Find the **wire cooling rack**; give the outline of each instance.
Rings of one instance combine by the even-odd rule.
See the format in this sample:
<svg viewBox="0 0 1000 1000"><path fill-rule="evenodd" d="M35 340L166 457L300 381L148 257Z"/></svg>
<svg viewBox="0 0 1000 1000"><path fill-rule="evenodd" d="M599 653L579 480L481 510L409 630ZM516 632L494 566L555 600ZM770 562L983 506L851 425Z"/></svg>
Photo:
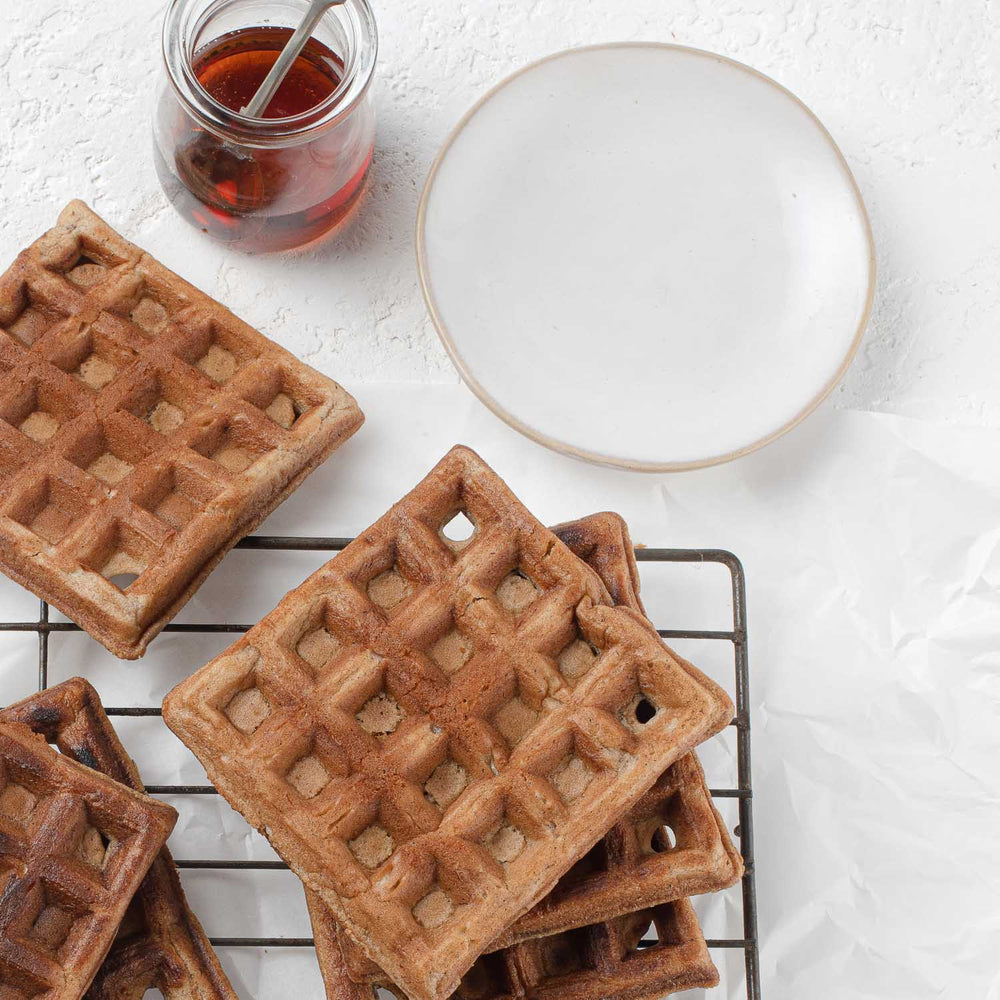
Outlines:
<svg viewBox="0 0 1000 1000"><path fill-rule="evenodd" d="M745 577L740 560L727 550L642 548L635 551L637 562L666 563L719 563L730 571L732 590L732 628L728 630L658 629L663 638L710 640L732 644L734 652L736 717L731 724L736 728L737 762L737 788L711 788L714 799L738 799L738 825L735 829L746 868L741 887L743 937L706 940L711 950L739 949L744 952L746 997L750 1000L761 1000L757 927L752 806L751 751ZM48 687L49 635L58 631L80 631L75 623L49 620L49 605L42 600L37 622L0 622L0 632L37 632L38 641L38 691ZM334 552L343 549L352 539L333 537L250 536L236 546L243 549ZM312 938L274 937L212 937L212 945L219 947L282 948L312 948ZM282 870L288 866L279 861L174 859L179 869ZM250 624L222 623L170 623L164 631L198 633L242 633L249 630ZM218 795L212 785L149 785L147 792L163 795ZM105 707L108 716L153 717L161 715L160 707L110 707ZM652 939L640 942L640 946L656 943Z"/></svg>

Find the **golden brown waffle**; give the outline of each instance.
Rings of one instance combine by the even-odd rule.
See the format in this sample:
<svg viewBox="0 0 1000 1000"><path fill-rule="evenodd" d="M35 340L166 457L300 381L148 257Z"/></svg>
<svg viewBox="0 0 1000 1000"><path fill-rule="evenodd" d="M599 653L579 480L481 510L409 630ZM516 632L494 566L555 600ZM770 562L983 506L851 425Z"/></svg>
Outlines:
<svg viewBox="0 0 1000 1000"><path fill-rule="evenodd" d="M109 953L86 994L86 1000L132 1000L143 997L147 990L158 989L166 1000L237 1000L200 923L187 906L176 867L165 846L156 857L133 899ZM0 723L21 722L71 758L139 792L144 790L138 771L118 739L91 684L76 677L0 711Z"/></svg>
<svg viewBox="0 0 1000 1000"><path fill-rule="evenodd" d="M177 820L173 808L130 789L56 752L24 725L3 723L0 727L0 995L5 1000L79 1000L108 951L132 897Z"/></svg>
<svg viewBox="0 0 1000 1000"><path fill-rule="evenodd" d="M625 520L614 512L602 512L554 526L552 530L572 552L594 569L601 579L615 604L631 608L645 617L646 613L639 594L640 578L632 543Z"/></svg>
<svg viewBox="0 0 1000 1000"><path fill-rule="evenodd" d="M598 922L690 895L718 891L736 883L742 875L743 863L711 801L700 764L693 753L672 764L640 802L578 862L562 876L553 891L506 930L489 947L491 951L526 940ZM329 953L337 921L312 920L321 970L329 967L323 956ZM366 954L349 936L340 931L339 938L350 973L365 968ZM322 904L307 890L310 915L322 913Z"/></svg>
<svg viewBox="0 0 1000 1000"><path fill-rule="evenodd" d="M679 900L625 916L525 942L480 957L464 977L453 995L456 1000L657 1000L678 990L713 987L720 981L689 900ZM353 982L345 961L335 961L336 971L328 983L328 1000L374 1000L377 986L387 990L401 1000L406 1000L406 995L374 966L366 967L361 983ZM641 949L638 943L652 923L659 941Z"/></svg>
<svg viewBox="0 0 1000 1000"><path fill-rule="evenodd" d="M669 764L730 721L733 706L721 688L672 655L641 615L613 605L598 576L525 510L498 476L467 448L455 448L408 496L285 599L242 639L167 696L163 718L200 759L217 789L259 829L377 963L416 1000L447 997L478 955L511 923L535 903L647 791ZM445 528L460 511L476 526L467 542L449 542Z"/></svg>
<svg viewBox="0 0 1000 1000"><path fill-rule="evenodd" d="M560 879L554 890L493 942L497 947L582 926L694 894L721 890L735 883L742 874L743 864L711 799L700 764L693 752L672 765L623 821L618 822L588 854ZM643 611L638 591L639 577L626 524L617 514L603 513L558 526L552 530L575 553L597 571L615 602ZM336 921L315 894L306 889L318 959L325 979L335 981L341 965L341 945L348 970L355 977L369 965L364 952L346 934L338 934ZM338 996L335 988L329 989L330 1000Z"/></svg>
<svg viewBox="0 0 1000 1000"><path fill-rule="evenodd" d="M554 890L495 941L497 947L616 917L631 911L697 894L718 891L736 883L743 874L743 863L713 802L697 757L692 753L670 766L630 812L583 859L562 877ZM554 527L553 531L576 554L596 570L616 603L645 614L639 595L639 577L626 524L617 514L603 513Z"/></svg>
<svg viewBox="0 0 1000 1000"><path fill-rule="evenodd" d="M228 549L253 528L362 423L363 415L350 395L123 239L78 200L61 212L58 225L25 250L0 280L0 569L60 609L120 657L135 658L192 595Z"/></svg>

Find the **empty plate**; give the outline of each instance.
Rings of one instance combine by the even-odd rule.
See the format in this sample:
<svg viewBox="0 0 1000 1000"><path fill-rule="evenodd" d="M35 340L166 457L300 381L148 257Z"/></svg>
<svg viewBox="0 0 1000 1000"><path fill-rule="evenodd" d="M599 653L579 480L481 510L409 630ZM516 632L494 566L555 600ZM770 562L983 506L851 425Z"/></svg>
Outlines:
<svg viewBox="0 0 1000 1000"><path fill-rule="evenodd" d="M435 325L462 376L481 400L506 422L542 444L591 461L653 472L721 463L763 445L795 425L821 401L843 374L860 340L870 308L875 275L869 220L854 180L834 141L813 114L787 90L746 66L709 53L670 45L636 43L569 50L527 67L498 85L469 112L449 137L428 178L419 211L417 249L423 290Z"/></svg>

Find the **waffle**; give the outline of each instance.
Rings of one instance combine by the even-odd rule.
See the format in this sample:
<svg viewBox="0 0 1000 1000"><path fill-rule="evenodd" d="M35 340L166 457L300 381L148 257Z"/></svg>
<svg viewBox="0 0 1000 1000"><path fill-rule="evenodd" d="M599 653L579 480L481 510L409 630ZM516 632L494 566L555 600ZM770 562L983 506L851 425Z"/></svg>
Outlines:
<svg viewBox="0 0 1000 1000"><path fill-rule="evenodd" d="M694 894L721 890L735 883L742 874L742 862L711 799L700 764L693 752L670 766L638 804L583 859L561 878L553 891L493 942L497 947L582 926ZM644 612L639 595L639 578L626 523L617 514L603 513L555 527L553 531L571 550L596 570L615 602ZM307 897L319 961L326 980L337 978L341 949L350 975L362 978L374 968L348 934L338 934L337 924L319 899L307 889ZM336 1000L336 990L330 989L330 1000Z"/></svg>
<svg viewBox="0 0 1000 1000"><path fill-rule="evenodd" d="M167 695L164 720L198 756L216 787L271 843L368 953L415 1000L447 997L479 954L512 922L550 891L558 879L648 790L668 765L730 721L733 705L720 688L672 655L640 614L614 605L598 576L526 511L495 473L468 449L454 448L408 496L285 599L241 640ZM470 540L450 541L451 520L461 513L476 527Z"/></svg>
<svg viewBox="0 0 1000 1000"><path fill-rule="evenodd" d="M349 393L295 358L115 233L78 200L61 212L58 225L25 250L0 279L0 570L59 608L118 656L135 659L191 596L228 549L253 528L362 423L363 416Z"/></svg>
<svg viewBox="0 0 1000 1000"><path fill-rule="evenodd" d="M454 994L455 1000L658 1000L667 994L686 989L714 987L720 981L689 900L680 900L600 923L524 942L480 957L464 977ZM404 1000L407 995L370 965L365 983L352 982L345 962L334 959L337 971L328 981L327 1000L373 1000L379 987ZM652 923L659 937L656 943L639 949L638 943Z"/></svg>
<svg viewBox="0 0 1000 1000"><path fill-rule="evenodd" d="M237 1000L200 923L187 906L177 870L166 846L155 858L133 899L109 953L86 994L86 1000L132 1000L143 997L147 990L158 989L166 1000ZM83 679L75 678L31 697L0 712L0 723L18 722L28 726L68 756L140 792L144 790L138 771L122 746L103 709L97 692Z"/></svg>
<svg viewBox="0 0 1000 1000"><path fill-rule="evenodd" d="M0 969L0 995L6 1000L80 1000L109 949L133 895L174 825L176 814L173 808L132 790L61 755L22 724L0 724Z"/></svg>
<svg viewBox="0 0 1000 1000"><path fill-rule="evenodd" d="M635 910L697 894L718 891L736 883L743 874L742 861L711 798L700 763L693 752L670 766L634 808L559 882L553 891L498 938L494 945L500 947L530 938L610 919ZM597 571L615 602L646 615L639 594L639 578L632 545L625 522L616 514L603 513L552 528L568 547Z"/></svg>

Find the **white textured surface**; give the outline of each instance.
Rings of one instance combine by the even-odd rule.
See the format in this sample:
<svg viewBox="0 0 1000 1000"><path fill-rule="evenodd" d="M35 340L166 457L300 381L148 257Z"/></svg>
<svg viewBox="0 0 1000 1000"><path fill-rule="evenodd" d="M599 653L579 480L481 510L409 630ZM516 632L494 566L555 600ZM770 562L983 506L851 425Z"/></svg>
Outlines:
<svg viewBox="0 0 1000 1000"><path fill-rule="evenodd" d="M274 531L356 532L401 493L457 438L481 449L544 520L577 516L596 506L619 508L648 544L723 545L744 556L749 576L763 962L766 998L998 998L998 703L1000 484L1000 6L989 0L679 0L391 3L378 11L383 43L378 85L381 130L376 170L364 210L341 242L283 258L249 258L216 248L175 219L156 186L149 154L149 112L158 60L159 0L6 3L0 14L0 251L5 259L48 224L68 197L83 196L127 234L290 348L351 385L370 414L369 424L267 526ZM490 84L525 61L571 44L634 38L669 40L715 49L772 75L803 98L830 128L855 172L871 211L881 270L875 316L861 355L834 401L840 408L893 411L918 421L823 410L782 442L731 466L673 477L640 477L589 468L549 455L503 428L460 387L365 388L370 381L455 382L417 293L411 241L416 200L433 153L455 120ZM118 665L85 636L54 637L55 679L79 670L126 704L160 696L188 667L218 650L166 635L139 666ZM268 557L266 568L234 552L185 613L210 619L235 606L249 617L268 609L308 568L301 560ZM262 904L267 933L308 933L294 883L281 898L297 908L290 926L269 882L212 875L184 880L218 933L234 932L233 917ZM261 851L237 818L207 798L186 825L186 851ZM244 996L289 996L287 970L304 959L293 950L274 953L261 973L244 950L225 955ZM4 635L0 700L30 690L36 646L31 636ZM171 780L156 743L134 727L125 734L131 749L159 780ZM661 590L657 615L699 608L696 589ZM37 605L17 587L2 585L3 613L29 618Z"/></svg>
<svg viewBox="0 0 1000 1000"><path fill-rule="evenodd" d="M811 105L839 142L871 210L880 265L878 306L861 355L836 398L837 405L1000 426L996 373L1000 365L1000 240L995 222L1000 216L1000 6L987 0L628 0L537 0L517 4L453 0L376 4L382 42L376 94L381 122L376 165L365 209L339 243L281 258L250 258L216 248L188 230L171 212L157 186L149 153L149 115L159 60L160 0L111 0L106 4L5 3L0 41L0 170L4 178L0 246L12 249L51 222L56 208L71 196L84 197L132 237L291 349L340 379L453 381L456 377L426 318L416 282L411 236L417 198L433 154L462 112L495 81L530 60L569 45L625 39L669 40L716 50L773 76Z"/></svg>

